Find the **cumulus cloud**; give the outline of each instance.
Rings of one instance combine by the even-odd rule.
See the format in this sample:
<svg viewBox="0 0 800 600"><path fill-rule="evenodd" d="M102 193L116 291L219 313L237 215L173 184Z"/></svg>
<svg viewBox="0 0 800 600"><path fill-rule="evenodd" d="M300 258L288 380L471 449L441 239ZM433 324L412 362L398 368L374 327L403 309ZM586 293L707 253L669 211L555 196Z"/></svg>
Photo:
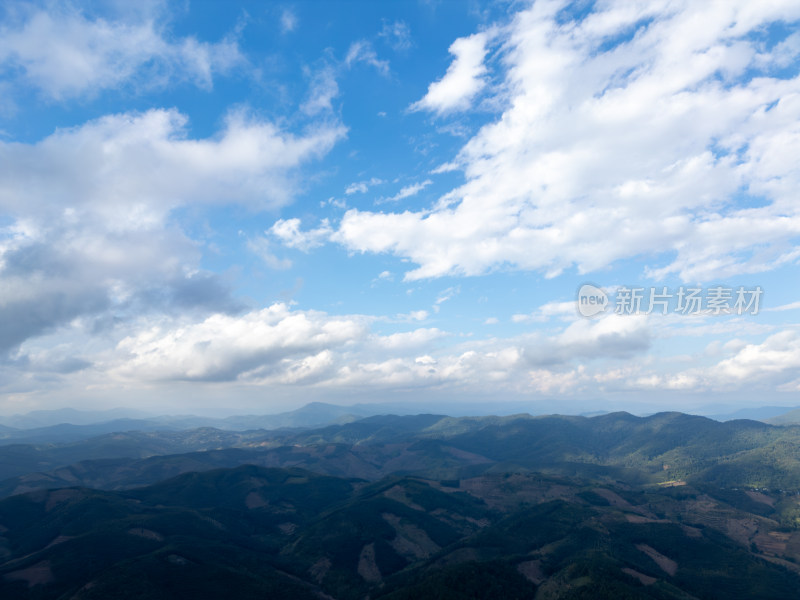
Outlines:
<svg viewBox="0 0 800 600"><path fill-rule="evenodd" d="M60 130L36 144L0 142L0 209L11 215L40 215L57 207L75 209L78 218L86 218L81 212L88 210L119 230L130 230L160 224L171 209L190 202L222 204L239 203L256 208L272 208L289 203L296 188L289 176L292 169L326 152L345 134L341 126L322 127L300 136L281 131L273 124L248 118L244 113L231 113L220 135L205 139L190 139L187 128L188 118L175 110L155 110L142 113L130 113L106 116L74 128ZM60 203L54 204L52 198L60 198Z"/></svg>
<svg viewBox="0 0 800 600"><path fill-rule="evenodd" d="M354 318L336 318L312 311L292 311L284 304L276 304L267 308L240 316L214 315L201 322L166 330L157 327L123 339L117 348L129 358L112 372L119 376L150 380L191 380L216 381L233 380L245 374L255 377L263 377L274 371L311 371L328 363L331 349L363 336L365 332L365 324Z"/></svg>
<svg viewBox="0 0 800 600"><path fill-rule="evenodd" d="M800 336L795 329L786 329L768 336L760 342L746 342L740 339L733 339L724 344L714 342L706 350L705 354L713 359L721 354L727 357L712 363L681 370L658 372L638 364L637 369L619 373L615 378L619 384L630 389L673 390L711 392L729 392L761 393L765 390L795 392L800 389ZM699 358L695 356L691 362L698 362Z"/></svg>
<svg viewBox="0 0 800 600"><path fill-rule="evenodd" d="M130 81L147 86L185 80L204 88L211 88L215 73L223 73L245 61L234 39L226 39L214 43L202 42L193 37L169 39L149 16L136 23L108 21L101 18L91 19L65 5L51 10L9 11L6 23L0 27L0 71L17 78L54 99L70 98L115 87Z"/></svg>
<svg viewBox="0 0 800 600"><path fill-rule="evenodd" d="M645 317L610 315L608 317L595 321L584 319L576 319L547 344L529 346L526 357L529 362L537 366L568 363L573 360L602 359L625 359L647 351L651 345L651 333Z"/></svg>
<svg viewBox="0 0 800 600"><path fill-rule="evenodd" d="M634 256L653 257L646 274L657 279L676 276L689 281L707 281L736 274L759 272L798 261L800 170L792 157L800 155L800 77L779 70L795 43L787 35L771 48L762 33L772 22L796 23L800 17L800 5L791 2L759 3L732 0L721 4L693 3L656 4L604 3L578 19L561 12L561 2L538 2L515 15L505 31L502 58L504 78L493 91L505 108L498 120L483 126L454 159L468 179L426 210L380 213L352 209L346 212L333 239L355 252L393 253L418 265L404 276L409 280L455 275L477 275L503 267L540 271L550 278L572 267L585 274ZM441 99L418 104L435 110L457 105L464 93L442 94ZM485 44L478 39L466 38L476 58Z"/></svg>
<svg viewBox="0 0 800 600"><path fill-rule="evenodd" d="M398 319L352 314L335 315L313 310L301 310L279 303L264 309L235 314L217 313L196 319L186 314L144 316L126 326L128 332L113 350L85 351L77 362L65 363L50 351L51 341L40 348L28 341L24 361L64 378L86 378L86 369L104 374L108 382L120 384L185 381L204 382L234 382L249 386L301 385L328 395L340 390L412 390L424 394L440 392L500 393L534 395L629 392L633 390L662 391L757 389L766 384L791 391L800 381L800 356L796 331L777 333L760 342L732 341L703 356L718 362L681 370L682 365L701 362L698 357L672 358L660 366L648 358L657 340L653 323L664 317L610 315L597 320L575 319L547 332L539 331L508 338L466 339L453 345L454 335L433 326L377 333L391 323L396 328L428 315L398 315Z"/></svg>
<svg viewBox="0 0 800 600"><path fill-rule="evenodd" d="M800 376L800 336L796 330L785 330L770 336L760 344L748 344L742 348L732 357L722 361L717 366L715 371L718 376L735 381L749 381L766 378L772 378L777 375L787 379L792 379Z"/></svg>
<svg viewBox="0 0 800 600"><path fill-rule="evenodd" d="M0 273L0 353L13 352L27 340L76 323L86 329L103 329L140 312L157 311L166 313L238 310L238 304L231 298L228 284L221 276L184 269L197 261L197 248L187 239L176 231L109 231L95 226L94 222L73 224L61 222L55 214L55 221L16 239L3 249Z"/></svg>
<svg viewBox="0 0 800 600"><path fill-rule="evenodd" d="M243 113L231 114L221 134L207 139L190 139L186 117L174 110L153 110L143 113L110 115L74 128L60 130L35 144L0 142L0 212L12 222L0 232L0 321L4 322L0 350L11 351L27 339L68 324L78 317L106 315L112 322L142 311L234 312L242 308L232 298L225 277L198 271L199 251L196 244L168 222L171 212L180 207L192 204L240 204L255 209L278 207L290 201L296 188L292 171L328 150L343 133L337 126L315 129L302 136L285 133L272 124L247 118Z"/></svg>
<svg viewBox="0 0 800 600"><path fill-rule="evenodd" d="M112 356L103 358L114 378L145 381L237 381L254 384L300 383L331 389L354 386L380 387L397 385L421 388L475 386L500 385L502 389L535 392L551 389L552 383L543 384L546 372L555 377L574 371L576 362L606 364L628 359L649 347L650 339L645 318L612 316L598 321L579 320L550 335L539 333L504 339L466 341L454 346L445 343L453 335L434 327L419 327L411 330L380 333L373 331L374 324L385 323L386 318L360 315L333 315L318 311L293 309L281 303L239 315L216 314L195 322L179 317L149 325L145 322L120 342ZM395 323L427 318L427 313L420 312Z"/></svg>
<svg viewBox="0 0 800 600"><path fill-rule="evenodd" d="M411 110L428 110L441 114L469 108L472 100L482 89L486 83L483 77L487 70L483 62L487 51L486 46L489 39L487 33L480 33L467 37L457 39L450 47L448 51L456 57L441 80L431 83L425 96L410 107Z"/></svg>
<svg viewBox="0 0 800 600"><path fill-rule="evenodd" d="M313 230L303 231L300 230L300 219L293 218L291 219L282 219L278 221L270 228L269 233L279 239L285 246L298 249L306 252L313 248L320 246L326 242L330 236L332 230L327 219L324 219L319 227Z"/></svg>
<svg viewBox="0 0 800 600"><path fill-rule="evenodd" d="M445 336L447 334L436 328L422 328L409 332L403 332L382 336L376 337L376 345L381 348L393 351L429 348L432 342Z"/></svg>

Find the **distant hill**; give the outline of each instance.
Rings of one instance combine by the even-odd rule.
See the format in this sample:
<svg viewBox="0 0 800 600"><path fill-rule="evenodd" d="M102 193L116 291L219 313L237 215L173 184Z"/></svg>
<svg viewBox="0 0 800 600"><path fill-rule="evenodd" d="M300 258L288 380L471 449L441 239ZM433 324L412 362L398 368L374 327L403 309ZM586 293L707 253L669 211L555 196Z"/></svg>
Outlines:
<svg viewBox="0 0 800 600"><path fill-rule="evenodd" d="M141 432L154 431L175 431L179 428L169 426L159 422L147 420L126 418L89 424L79 425L68 423L25 429L0 428L0 445L17 443L40 444L55 444L73 442L115 432L137 431Z"/></svg>
<svg viewBox="0 0 800 600"><path fill-rule="evenodd" d="M448 417L441 415L373 416L352 422L310 429L258 430L243 432L205 428L173 432L121 432L66 444L0 446L0 497L32 490L77 485L110 490L150 484L187 471L200 471L249 463L269 467L300 467L325 475L376 480L391 474L412 474L429 478L456 479L495 470L524 470L641 485L678 481L713 484L722 487L800 491L800 427L778 427L750 420L720 421L678 413L662 413L642 418L625 413L613 413L595 417L514 415L503 417Z"/></svg>
<svg viewBox="0 0 800 600"><path fill-rule="evenodd" d="M0 422L9 427L17 429L28 429L48 427L65 423L75 425L87 425L111 421L119 419L141 419L147 417L146 413L130 409L118 408L107 410L98 411L80 410L72 408L63 408L52 410L39 410L7 417L0 417Z"/></svg>
<svg viewBox="0 0 800 600"><path fill-rule="evenodd" d="M766 419L766 422L775 425L796 425L800 424L800 408L796 408L796 409L786 412L778 416Z"/></svg>
<svg viewBox="0 0 800 600"><path fill-rule="evenodd" d="M46 433L45 428L66 425L84 426L93 425L108 432L114 431L110 428L128 418L141 424L140 429L156 430L161 429L172 430L211 427L219 429L242 431L254 429L309 428L338 423L345 423L371 416L386 415L411 415L426 411L437 412L454 416L487 416L487 404L463 403L440 403L436 405L407 403L363 403L345 406L319 402L312 402L294 410L273 414L259 414L237 415L221 418L192 415L158 415L122 408L100 411L77 410L71 408L33 411L25 414L0 418L0 434L9 427L18 439L26 434L17 431L35 430L38 436ZM523 412L542 414L543 404L536 411L531 403L513 402L495 402L490 407L493 414L508 415ZM593 416L606 411L596 411L583 416Z"/></svg>
<svg viewBox="0 0 800 600"><path fill-rule="evenodd" d="M58 443L77 440L117 431L171 431L211 427L224 430L241 431L258 429L309 428L335 423L344 423L354 421L364 417L383 414L413 414L413 410L406 406L378 404L361 404L350 406L343 406L314 402L295 410L275 414L253 415L240 415L221 418L205 417L193 415L151 415L122 408L103 411L85 411L68 408L63 409L35 411L22 415L16 415L0 419L0 440L25 440L29 443Z"/></svg>
<svg viewBox="0 0 800 600"><path fill-rule="evenodd" d="M710 415L708 417L720 421L726 421L740 419L747 419L768 422L772 422L772 420L795 410L800 410L798 407L764 406L766 407L760 407L744 408L730 413Z"/></svg>

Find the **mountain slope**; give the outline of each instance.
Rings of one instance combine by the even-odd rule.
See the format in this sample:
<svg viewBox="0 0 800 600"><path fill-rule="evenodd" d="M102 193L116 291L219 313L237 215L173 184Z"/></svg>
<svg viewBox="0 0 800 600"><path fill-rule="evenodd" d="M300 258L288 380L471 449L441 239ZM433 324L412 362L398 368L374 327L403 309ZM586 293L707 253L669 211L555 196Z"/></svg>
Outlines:
<svg viewBox="0 0 800 600"><path fill-rule="evenodd" d="M5 599L108 598L322 598L459 598L474 594L501 598L703 598L794 599L800 582L800 532L735 504L765 505L798 499L765 494L755 500L741 491L725 500L689 486L639 488L523 473L496 473L451 482L392 476L373 483L317 475L303 470L246 466L183 475L146 488L114 493L75 488L30 493L0 500L0 597Z"/></svg>
<svg viewBox="0 0 800 600"><path fill-rule="evenodd" d="M713 483L718 486L800 490L800 427L778 427L754 421L738 420L721 423L707 418L666 412L641 419L623 412L589 418L553 415L540 417L525 416L452 418L438 415L378 416L312 430L287 430L232 432L208 428L175 432L131 432L109 435L70 444L38 446L16 445L0 447L0 496L40 489L77 485L109 490L149 484L191 470L199 471L248 463L272 467L302 467L322 474L376 480L394 473L415 474L431 478L456 479L486 472L520 469L641 484L684 481Z"/></svg>

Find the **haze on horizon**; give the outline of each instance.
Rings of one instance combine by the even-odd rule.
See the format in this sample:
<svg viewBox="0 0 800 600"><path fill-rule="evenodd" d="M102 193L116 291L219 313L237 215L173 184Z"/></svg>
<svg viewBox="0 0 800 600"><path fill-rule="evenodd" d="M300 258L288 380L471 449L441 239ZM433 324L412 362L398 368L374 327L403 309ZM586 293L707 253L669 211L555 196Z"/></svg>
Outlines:
<svg viewBox="0 0 800 600"><path fill-rule="evenodd" d="M315 401L343 404L383 402L433 406L514 402L538 412L705 410L800 405L800 22L800 3L792 0L537 2L143 2L10 2L0 6L0 416L53 408L106 409L122 406L157 414L273 414ZM578 295L585 283L605 294L606 310L586 317Z"/></svg>

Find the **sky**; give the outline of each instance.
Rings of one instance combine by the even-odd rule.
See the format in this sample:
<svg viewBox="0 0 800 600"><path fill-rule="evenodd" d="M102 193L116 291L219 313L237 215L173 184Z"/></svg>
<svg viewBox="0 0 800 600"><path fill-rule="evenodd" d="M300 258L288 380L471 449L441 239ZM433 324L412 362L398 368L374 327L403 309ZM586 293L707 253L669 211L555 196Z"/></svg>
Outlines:
<svg viewBox="0 0 800 600"><path fill-rule="evenodd" d="M177 1L7 2L0 4L0 415L66 407L96 409L122 406L163 413L227 414L280 412L311 402L390 402L429 407L468 402L489 414L503 402L518 402L522 411L574 413L605 410L718 412L731 407L800 406L800 4L796 0L451 2L446 0L250 2Z"/></svg>

